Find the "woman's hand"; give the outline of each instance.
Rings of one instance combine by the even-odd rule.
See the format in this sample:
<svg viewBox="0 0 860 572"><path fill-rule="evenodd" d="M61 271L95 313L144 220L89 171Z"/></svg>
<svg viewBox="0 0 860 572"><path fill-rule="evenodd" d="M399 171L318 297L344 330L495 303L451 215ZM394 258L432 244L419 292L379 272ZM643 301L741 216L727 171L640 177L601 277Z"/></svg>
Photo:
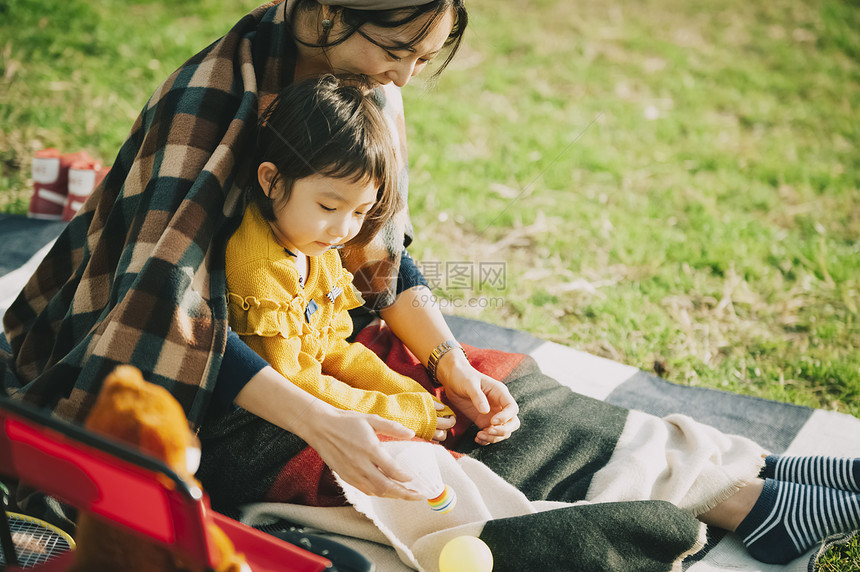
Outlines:
<svg viewBox="0 0 860 572"><path fill-rule="evenodd" d="M238 394L235 403L250 412L300 437L316 450L324 462L342 478L365 494L410 500L420 500L424 498L401 484L415 477L401 468L380 444L377 433L401 439L411 439L415 433L401 424L374 415L339 409L318 399L283 377L272 366L266 366L254 375Z"/></svg>
<svg viewBox="0 0 860 572"><path fill-rule="evenodd" d="M337 409L319 401L320 407L315 408L314 415L305 417L306 421L315 420L302 437L316 450L327 465L347 482L368 495L409 500L423 500L422 496L402 485L402 481L408 481L415 477L398 465L390 454L381 445L377 433L401 439L408 439L414 436L414 432L400 424L375 415Z"/></svg>
<svg viewBox="0 0 860 572"><path fill-rule="evenodd" d="M445 388L448 398L481 429L475 441L483 445L499 442L509 437L520 425L517 415L519 408L504 384L474 369L460 350L447 351L439 360L436 372L439 380ZM434 349L441 341L455 339L430 289L422 284L401 292L393 305L380 311L382 317L397 337L425 364Z"/></svg>
<svg viewBox="0 0 860 572"><path fill-rule="evenodd" d="M468 361L463 352L455 349L448 352L440 358L437 370L438 379L445 389L447 397L451 403L473 421L480 430L474 441L482 446L506 440L521 425L517 416L518 406L505 385L475 369Z"/></svg>

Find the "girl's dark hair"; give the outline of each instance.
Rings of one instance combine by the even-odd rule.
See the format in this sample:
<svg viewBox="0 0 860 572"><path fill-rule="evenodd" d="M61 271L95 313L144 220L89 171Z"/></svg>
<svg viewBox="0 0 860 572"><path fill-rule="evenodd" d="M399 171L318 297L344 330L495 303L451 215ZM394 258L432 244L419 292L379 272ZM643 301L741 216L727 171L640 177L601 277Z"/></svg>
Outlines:
<svg viewBox="0 0 860 572"><path fill-rule="evenodd" d="M433 0L416 6L387 10L363 10L333 6L334 16L340 18L343 24L343 31L335 37L329 37L329 30L323 30L319 43L306 42L296 38L297 41L309 47L330 48L342 43L352 35L358 33L372 43L386 50L408 50L425 38L436 22L450 10L453 12L454 22L452 30L442 47L448 48L448 55L431 77L437 77L451 61L459 48L468 22L468 14L463 0ZM363 28L366 23L384 29L393 29L408 25L426 15L430 16L411 38L399 43L387 43L368 34ZM288 17L289 21L295 22L294 16L301 11L310 12L318 12L322 6L315 0L298 0Z"/></svg>
<svg viewBox="0 0 860 572"><path fill-rule="evenodd" d="M283 89L261 115L250 196L266 220L275 220L275 207L289 199L295 181L315 175L346 179L358 182L371 181L377 186L376 202L366 215L360 232L349 243L363 245L370 241L384 224L401 206L397 185L398 168L394 136L371 91L357 78L326 75L319 78L296 82ZM265 161L276 165L277 173L270 183L267 196L256 177L256 168ZM280 180L282 192L278 191L276 185Z"/></svg>

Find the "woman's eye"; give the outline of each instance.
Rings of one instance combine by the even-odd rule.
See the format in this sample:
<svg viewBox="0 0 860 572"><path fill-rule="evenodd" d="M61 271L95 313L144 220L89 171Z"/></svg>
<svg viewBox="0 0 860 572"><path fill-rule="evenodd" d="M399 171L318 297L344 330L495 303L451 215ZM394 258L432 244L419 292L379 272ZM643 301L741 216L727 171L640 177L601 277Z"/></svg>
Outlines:
<svg viewBox="0 0 860 572"><path fill-rule="evenodd" d="M385 52L390 59L395 62L399 62L403 59L400 57L388 50L385 50Z"/></svg>
<svg viewBox="0 0 860 572"><path fill-rule="evenodd" d="M367 213L366 212L362 212L356 211L354 213L355 216L360 217L365 217Z"/></svg>
<svg viewBox="0 0 860 572"><path fill-rule="evenodd" d="M329 212L333 212L337 209L336 208L332 208L322 204L319 205L324 211Z"/></svg>

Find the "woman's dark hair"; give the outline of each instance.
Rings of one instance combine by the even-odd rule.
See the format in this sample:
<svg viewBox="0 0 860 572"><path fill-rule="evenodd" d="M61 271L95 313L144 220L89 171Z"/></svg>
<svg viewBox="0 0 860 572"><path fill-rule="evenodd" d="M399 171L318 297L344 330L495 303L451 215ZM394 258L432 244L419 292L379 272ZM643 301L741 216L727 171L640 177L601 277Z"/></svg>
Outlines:
<svg viewBox="0 0 860 572"><path fill-rule="evenodd" d="M398 168L394 135L371 91L357 78L326 75L319 78L296 82L283 89L260 116L258 137L250 197L267 220L275 220L275 207L289 199L295 181L310 176L319 175L356 181L372 181L377 187L376 202L366 215L360 232L349 243L363 245L370 241L384 224L401 206L397 185ZM272 162L278 170L266 191L261 187L256 174L257 167L264 162ZM282 192L278 191L276 185L280 180Z"/></svg>
<svg viewBox="0 0 860 572"><path fill-rule="evenodd" d="M329 37L329 30L323 30L319 43L306 42L296 38L296 40L306 46L320 48L330 48L342 43L357 32L368 41L386 50L408 50L425 38L436 22L450 10L453 12L454 21L452 30L442 47L449 49L445 59L432 76L437 77L451 61L459 48L468 22L468 14L463 0L433 0L416 6L387 10L364 10L333 6L334 16L339 17L343 25L343 30L335 37ZM363 28L366 23L384 29L393 29L408 25L422 17L430 15L427 20L410 39L397 43L387 43L368 34ZM296 22L294 16L301 11L310 12L318 12L322 6L315 0L298 0L288 17L289 21Z"/></svg>

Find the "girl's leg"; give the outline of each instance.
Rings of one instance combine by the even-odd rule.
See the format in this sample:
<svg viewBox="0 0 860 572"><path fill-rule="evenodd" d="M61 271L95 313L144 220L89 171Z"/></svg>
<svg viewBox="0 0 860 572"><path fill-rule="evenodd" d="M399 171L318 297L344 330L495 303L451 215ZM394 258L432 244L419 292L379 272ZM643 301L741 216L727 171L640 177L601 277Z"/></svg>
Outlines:
<svg viewBox="0 0 860 572"><path fill-rule="evenodd" d="M860 529L860 495L832 488L765 479L755 481L715 508L699 516L702 521L737 533L752 556L763 562L775 564L784 564L798 557L828 536L837 533Z"/></svg>
<svg viewBox="0 0 860 572"><path fill-rule="evenodd" d="M771 455L766 458L762 477L776 480L804 484L824 486L860 494L860 459L817 456L779 456Z"/></svg>

